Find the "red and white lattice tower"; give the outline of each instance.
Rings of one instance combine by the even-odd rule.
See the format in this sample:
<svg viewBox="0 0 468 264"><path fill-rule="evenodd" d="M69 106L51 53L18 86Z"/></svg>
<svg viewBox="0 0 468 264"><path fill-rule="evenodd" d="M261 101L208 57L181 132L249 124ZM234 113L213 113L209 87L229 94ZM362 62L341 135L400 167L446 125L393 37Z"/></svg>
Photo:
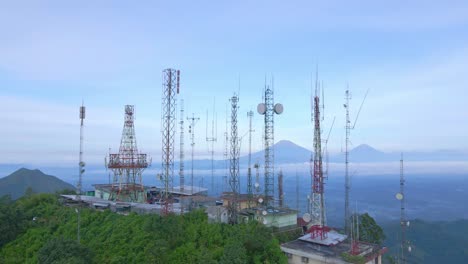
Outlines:
<svg viewBox="0 0 468 264"><path fill-rule="evenodd" d="M315 95L313 99L313 105L314 143L314 149L313 160L311 159L312 190L311 205L311 225L309 229L312 238L318 238L323 239L327 237L327 232L331 229L326 226L326 220L324 198L324 179L322 161L321 132L320 122L322 118L320 112L320 99L319 94L320 94L318 81L317 80L315 90Z"/></svg>
<svg viewBox="0 0 468 264"><path fill-rule="evenodd" d="M111 187L111 193L108 199L118 201L141 202L145 200L144 187L142 183L142 173L149 165L147 154L142 154L138 152L134 124L134 105L125 105L125 118L121 141L119 152L118 154L109 154L109 160L106 166L113 171L114 175Z"/></svg>
<svg viewBox="0 0 468 264"><path fill-rule="evenodd" d="M179 92L180 71L173 69L165 69L163 72L162 103L162 118L161 116L162 125L162 177L164 188L161 193L161 197L163 201L163 214L166 215L173 211L173 201L171 195L170 196L173 186L174 164L174 144L176 121L175 112L176 114L176 96Z"/></svg>

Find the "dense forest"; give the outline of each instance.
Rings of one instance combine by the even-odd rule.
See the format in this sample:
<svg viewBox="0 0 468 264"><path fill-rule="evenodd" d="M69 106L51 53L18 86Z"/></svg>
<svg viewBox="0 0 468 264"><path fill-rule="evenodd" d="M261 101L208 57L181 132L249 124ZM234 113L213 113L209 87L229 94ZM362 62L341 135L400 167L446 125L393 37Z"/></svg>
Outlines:
<svg viewBox="0 0 468 264"><path fill-rule="evenodd" d="M157 215L143 215L131 214L126 216L106 211L98 211L90 209L81 209L81 241L77 243L77 214L74 208L65 206L60 203L57 195L49 194L30 194L12 202L6 195L0 201L0 263L170 263L286 263L287 259L281 251L278 240L271 235L271 231L260 224L255 223L234 225L220 224L209 224L206 215L201 211L195 211L183 216L174 216L161 217Z"/></svg>

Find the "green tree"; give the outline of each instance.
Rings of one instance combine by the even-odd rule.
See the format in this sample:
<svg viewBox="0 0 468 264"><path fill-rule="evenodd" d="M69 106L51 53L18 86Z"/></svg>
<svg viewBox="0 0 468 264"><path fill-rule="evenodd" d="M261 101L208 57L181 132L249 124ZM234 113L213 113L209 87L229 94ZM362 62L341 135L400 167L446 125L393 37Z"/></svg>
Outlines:
<svg viewBox="0 0 468 264"><path fill-rule="evenodd" d="M240 242L239 240L230 240L225 246L224 250L224 254L223 254L219 263L224 264L240 264L247 263L247 252L246 250Z"/></svg>
<svg viewBox="0 0 468 264"><path fill-rule="evenodd" d="M4 196L0 198L0 248L5 244L13 240L21 233L26 229L26 220L24 215L22 211L16 208L11 200L11 196Z"/></svg>
<svg viewBox="0 0 468 264"><path fill-rule="evenodd" d="M38 259L39 263L72 263L81 264L92 263L93 259L92 252L86 247L73 240L61 238L53 238L46 243L38 252Z"/></svg>
<svg viewBox="0 0 468 264"><path fill-rule="evenodd" d="M358 239L361 241L367 242L380 245L382 244L386 237L383 230L376 222L368 213L364 213L364 214L359 215L359 234ZM355 233L358 230L354 230Z"/></svg>

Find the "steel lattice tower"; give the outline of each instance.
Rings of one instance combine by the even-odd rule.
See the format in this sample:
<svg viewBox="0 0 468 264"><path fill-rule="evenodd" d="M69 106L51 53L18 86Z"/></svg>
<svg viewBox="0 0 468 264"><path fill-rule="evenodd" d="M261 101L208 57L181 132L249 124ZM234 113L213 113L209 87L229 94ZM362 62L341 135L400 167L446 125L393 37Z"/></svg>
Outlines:
<svg viewBox="0 0 468 264"><path fill-rule="evenodd" d="M239 177L239 154L240 154L238 133L237 122L238 98L235 94L231 99L231 127L230 150L230 175L229 182L231 189L233 195L232 200L230 207L230 223L237 223L238 200L238 195L240 190Z"/></svg>
<svg viewBox="0 0 468 264"><path fill-rule="evenodd" d="M118 201L125 200L132 202L138 202L144 199L144 187L142 184L142 173L149 165L146 154L140 154L138 151L135 133L134 122L134 105L125 105L125 118L121 141L119 152L118 154L109 154L109 162L106 166L113 171L114 175L109 199Z"/></svg>
<svg viewBox="0 0 468 264"><path fill-rule="evenodd" d="M273 89L266 85L264 92L264 103L260 103L257 108L258 113L264 115L264 141L265 149L264 180L265 181L264 188L264 204L266 208L274 207L274 151L273 147L274 141L274 114L281 114L283 110L283 106L279 104L274 105Z"/></svg>
<svg viewBox="0 0 468 264"><path fill-rule="evenodd" d="M167 69L163 70L162 105L162 174L164 185L164 191L162 192L162 196L164 203L163 213L167 214L172 212L172 199L170 196L170 191L173 187L174 163L174 144L176 121L175 115L176 109L176 96L179 92L180 71L173 69Z"/></svg>
<svg viewBox="0 0 468 264"><path fill-rule="evenodd" d="M252 132L254 132L254 130L252 128L252 123L253 111L250 111L246 113L249 118L249 145L248 164L247 183L247 191L249 202L248 206L250 207L252 202L253 197L252 182L252 177L251 158L251 154L252 136Z"/></svg>
<svg viewBox="0 0 468 264"><path fill-rule="evenodd" d="M310 231L313 237L319 237L322 239L326 238L328 229L325 221L326 217L324 199L324 180L322 159L321 130L321 126L320 122L322 118L320 111L320 102L318 82L316 84L315 95L313 99L313 107L314 139L313 143L314 147L313 161L313 167L311 163L312 188L311 211L311 227Z"/></svg>

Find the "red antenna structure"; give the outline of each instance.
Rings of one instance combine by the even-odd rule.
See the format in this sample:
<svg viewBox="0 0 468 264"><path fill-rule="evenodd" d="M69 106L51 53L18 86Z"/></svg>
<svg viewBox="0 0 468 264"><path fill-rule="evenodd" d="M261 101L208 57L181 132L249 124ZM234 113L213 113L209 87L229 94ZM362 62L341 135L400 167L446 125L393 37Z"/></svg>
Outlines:
<svg viewBox="0 0 468 264"><path fill-rule="evenodd" d="M114 175L109 199L117 201L140 202L145 201L144 187L142 183L142 172L149 166L150 162L147 158L147 154L142 154L138 152L134 124L134 105L125 105L125 118L121 141L119 152L118 154L109 154L109 160L107 167L113 171Z"/></svg>
<svg viewBox="0 0 468 264"><path fill-rule="evenodd" d="M313 239L318 238L323 239L327 238L327 234L331 229L326 226L326 222L324 198L324 182L322 158L321 135L321 131L320 122L322 118L320 111L320 89L318 79L316 79L315 90L315 95L313 99L313 112L314 134L314 154L311 160L312 189L311 212L311 225L308 231Z"/></svg>
<svg viewBox="0 0 468 264"><path fill-rule="evenodd" d="M163 74L162 101L162 147L162 178L164 186L161 196L163 203L163 215L167 215L173 211L173 202L170 191L172 191L173 186L174 164L174 144L176 120L175 116L176 108L176 96L179 92L180 71L173 69L164 69Z"/></svg>

